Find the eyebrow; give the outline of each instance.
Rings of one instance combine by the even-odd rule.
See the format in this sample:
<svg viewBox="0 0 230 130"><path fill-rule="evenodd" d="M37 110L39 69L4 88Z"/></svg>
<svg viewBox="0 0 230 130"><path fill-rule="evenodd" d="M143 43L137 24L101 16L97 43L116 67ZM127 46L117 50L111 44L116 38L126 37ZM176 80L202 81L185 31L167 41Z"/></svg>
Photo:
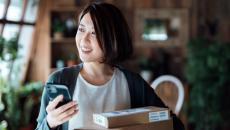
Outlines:
<svg viewBox="0 0 230 130"><path fill-rule="evenodd" d="M81 24L78 25L80 26L84 26L85 28L85 25Z"/></svg>
<svg viewBox="0 0 230 130"><path fill-rule="evenodd" d="M87 27L84 25L84 24L80 23L79 26ZM94 29L94 27L91 28Z"/></svg>

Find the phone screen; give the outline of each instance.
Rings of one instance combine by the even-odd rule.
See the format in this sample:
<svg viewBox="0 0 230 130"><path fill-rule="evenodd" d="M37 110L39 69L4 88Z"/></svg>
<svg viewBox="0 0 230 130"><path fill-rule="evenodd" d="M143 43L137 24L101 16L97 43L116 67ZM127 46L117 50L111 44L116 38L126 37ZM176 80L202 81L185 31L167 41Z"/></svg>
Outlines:
<svg viewBox="0 0 230 130"><path fill-rule="evenodd" d="M46 84L46 87L45 85L49 99L50 101L51 99L51 101L59 95L63 95L64 97L63 101L59 103L57 107L58 107L65 104L70 101L71 101L71 97L68 90L67 86L63 85L55 84Z"/></svg>

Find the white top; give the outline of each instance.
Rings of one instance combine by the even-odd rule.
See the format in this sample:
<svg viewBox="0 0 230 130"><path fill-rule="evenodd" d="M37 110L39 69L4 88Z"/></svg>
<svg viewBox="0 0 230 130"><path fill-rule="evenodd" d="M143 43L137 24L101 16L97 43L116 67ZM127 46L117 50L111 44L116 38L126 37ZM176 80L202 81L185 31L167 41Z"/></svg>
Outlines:
<svg viewBox="0 0 230 130"><path fill-rule="evenodd" d="M84 127L85 128L92 128L98 126L93 123L93 113L99 113L117 110L125 109L130 108L130 95L127 81L125 75L117 68L115 68L114 71L112 78L109 81L102 85L98 86L93 85L89 83L82 77L80 73L77 79L76 88L73 95L73 100L77 101L79 110L78 113L69 120L69 130L71 130Z"/></svg>

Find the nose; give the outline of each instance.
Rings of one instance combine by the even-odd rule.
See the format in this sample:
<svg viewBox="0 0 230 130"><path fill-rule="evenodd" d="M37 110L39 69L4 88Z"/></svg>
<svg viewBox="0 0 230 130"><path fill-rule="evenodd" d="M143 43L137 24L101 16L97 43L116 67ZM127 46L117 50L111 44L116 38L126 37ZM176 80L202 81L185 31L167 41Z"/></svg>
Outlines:
<svg viewBox="0 0 230 130"><path fill-rule="evenodd" d="M89 33L85 33L82 37L82 41L88 43L90 41L89 37Z"/></svg>

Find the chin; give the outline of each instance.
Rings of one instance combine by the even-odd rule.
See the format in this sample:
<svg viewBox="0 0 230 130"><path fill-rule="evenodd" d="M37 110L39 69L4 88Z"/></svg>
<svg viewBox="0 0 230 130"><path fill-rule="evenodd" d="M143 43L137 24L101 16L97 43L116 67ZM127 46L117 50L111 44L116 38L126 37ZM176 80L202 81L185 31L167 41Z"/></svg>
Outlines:
<svg viewBox="0 0 230 130"><path fill-rule="evenodd" d="M94 57L96 58L92 57L81 57L80 55L80 60L83 62L98 62L102 61L101 58L98 58Z"/></svg>
<svg viewBox="0 0 230 130"><path fill-rule="evenodd" d="M84 63L102 63L100 61L92 59L82 59L80 60Z"/></svg>
<svg viewBox="0 0 230 130"><path fill-rule="evenodd" d="M86 62L84 63L89 62L95 62L95 60L87 58L80 58L82 62Z"/></svg>

